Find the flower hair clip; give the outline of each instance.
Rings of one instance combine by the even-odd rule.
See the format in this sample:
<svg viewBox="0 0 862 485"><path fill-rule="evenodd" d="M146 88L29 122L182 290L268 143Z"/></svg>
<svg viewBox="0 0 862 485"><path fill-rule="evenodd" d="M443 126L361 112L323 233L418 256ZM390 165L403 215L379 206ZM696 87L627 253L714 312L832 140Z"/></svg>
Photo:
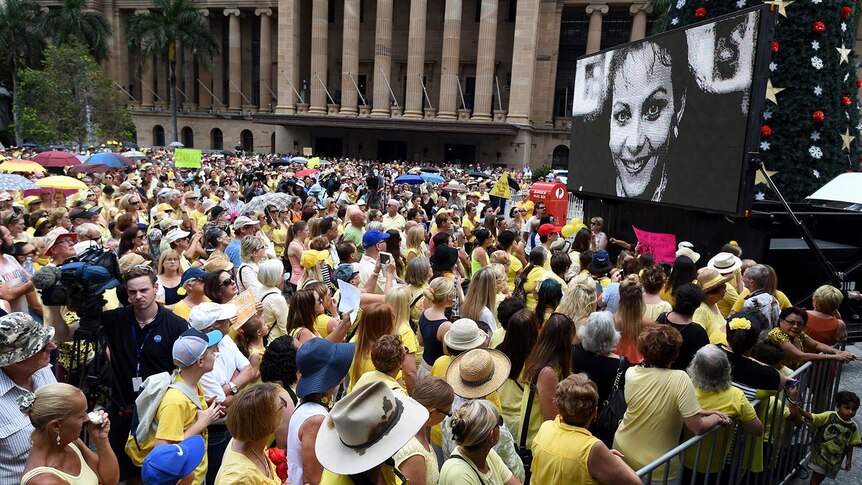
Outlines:
<svg viewBox="0 0 862 485"><path fill-rule="evenodd" d="M36 397L34 393L28 392L16 398L16 402L21 412L29 415Z"/></svg>
<svg viewBox="0 0 862 485"><path fill-rule="evenodd" d="M728 327L731 330L751 330L751 322L744 318L734 318L729 322Z"/></svg>

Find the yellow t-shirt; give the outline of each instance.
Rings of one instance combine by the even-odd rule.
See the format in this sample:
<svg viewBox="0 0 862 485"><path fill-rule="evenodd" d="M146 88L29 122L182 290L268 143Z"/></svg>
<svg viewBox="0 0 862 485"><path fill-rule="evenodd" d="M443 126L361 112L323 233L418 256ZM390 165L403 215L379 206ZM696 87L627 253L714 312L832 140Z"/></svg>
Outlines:
<svg viewBox="0 0 862 485"><path fill-rule="evenodd" d="M586 429L564 423L559 415L552 421L545 421L536 435L532 443L533 460L531 465L532 483L541 484L557 484L568 483L590 485L600 483L591 476L588 466L588 460L592 447L600 440L594 436Z"/></svg>
<svg viewBox="0 0 862 485"><path fill-rule="evenodd" d="M188 305L184 300L180 300L179 302L175 304L172 310L173 313L187 321L190 315L191 309Z"/></svg>
<svg viewBox="0 0 862 485"><path fill-rule="evenodd" d="M746 288L741 292L739 294L738 298L732 308L731 313L733 313L741 311L745 301L745 298L749 296L750 290ZM791 307L792 305L786 295L780 290L776 290L775 295L774 295L778 303L781 310Z"/></svg>
<svg viewBox="0 0 862 485"><path fill-rule="evenodd" d="M275 466L266 456L266 462L270 470L270 478L263 474L254 462L241 453L232 450L233 438L227 446L221 465L215 480L215 485L233 485L237 484L260 485L281 485L281 481L278 477Z"/></svg>
<svg viewBox="0 0 862 485"><path fill-rule="evenodd" d="M721 333L726 323L724 318L720 313L716 314L704 303L701 303L698 309L696 309L692 317L693 321L705 329L708 336L710 336L717 332Z"/></svg>
<svg viewBox="0 0 862 485"><path fill-rule="evenodd" d="M707 472L707 466L709 462L709 473L715 473L724 467L725 458L730 449L733 438L731 434L734 428L730 428L711 433L704 438L699 448L701 452L698 458L698 446L692 447L687 450L685 464L686 468L695 469L701 473ZM695 393L702 408L719 411L742 422L749 422L757 417L753 407L739 388L730 387L722 391L705 391L695 388ZM687 440L695 435L685 427L683 440ZM708 450L712 450L711 459Z"/></svg>
<svg viewBox="0 0 862 485"><path fill-rule="evenodd" d="M208 218L206 214L201 212L197 209L196 209L188 213L189 218L195 221L196 226L197 230L201 230L207 222Z"/></svg>
<svg viewBox="0 0 862 485"><path fill-rule="evenodd" d="M739 295L732 281L725 282L726 290L725 295L723 299L716 303L721 314L726 317L731 313L732 309L738 300L739 299Z"/></svg>
<svg viewBox="0 0 862 485"><path fill-rule="evenodd" d="M198 407L180 390L168 388L158 409L156 417L158 428L152 440L158 439L173 442L180 442L184 440L184 432L197 420ZM195 476L192 485L199 485L204 481L208 465L207 458L205 455L201 462L195 469ZM198 382L196 387L202 410L207 408L207 403L201 386ZM208 441L208 436L205 430L202 435L206 445ZM183 382L182 376L177 375L177 381Z"/></svg>
<svg viewBox="0 0 862 485"><path fill-rule="evenodd" d="M357 388L370 383L378 381L382 381L391 389L400 391L405 394L407 394L407 390L401 383L391 376L377 370L372 370L361 375L360 377L356 382L354 387Z"/></svg>
<svg viewBox="0 0 862 485"><path fill-rule="evenodd" d="M615 435L613 448L624 455L624 461L635 470L642 468L678 445L684 419L698 414L702 409L698 401L690 378L684 371L636 366L626 370L624 393L628 408ZM675 458L670 462L669 479L675 479L678 475L679 461ZM655 477L665 477L665 465L653 472Z"/></svg>
<svg viewBox="0 0 862 485"><path fill-rule="evenodd" d="M526 280L524 284L524 289L526 293L526 308L533 311L536 310L537 299L534 293L536 291L539 284L545 277L547 273L544 268L538 267L534 267L527 276Z"/></svg>
<svg viewBox="0 0 862 485"><path fill-rule="evenodd" d="M418 341L414 333L408 324L402 324L399 328L399 334L402 338L402 342L408 350L408 353L415 353L418 345ZM369 355L359 360L359 376L356 381L365 373L376 370ZM356 385L354 381L354 365L351 365L348 375L350 378L350 383L347 390L348 393L352 391ZM350 342L356 342L358 336L354 335ZM396 379L402 380L402 374L400 371Z"/></svg>
<svg viewBox="0 0 862 485"><path fill-rule="evenodd" d="M509 269L507 275L507 281L510 291L510 292L514 291L515 285L515 280L519 272L523 269L523 265L521 261L515 255L510 253L509 255L510 263Z"/></svg>
<svg viewBox="0 0 862 485"><path fill-rule="evenodd" d="M477 467L464 456L465 460L452 458L445 461L440 472L439 485L471 485L494 484L504 484L514 475L499 456L494 449L491 449L486 459L486 463L489 468L488 473L481 473L481 478ZM457 447L453 453L462 456Z"/></svg>
<svg viewBox="0 0 862 485"><path fill-rule="evenodd" d="M505 423L512 434L516 444L518 444L518 440L523 422L520 418L521 403L523 394L523 384L507 378L501 387L497 391L500 400L503 418Z"/></svg>
<svg viewBox="0 0 862 485"><path fill-rule="evenodd" d="M319 485L354 485L354 483L350 477L333 473L324 468ZM395 475L392 468L387 465L382 465L382 476L386 485L405 485L405 483L398 479Z"/></svg>
<svg viewBox="0 0 862 485"><path fill-rule="evenodd" d="M314 328L322 338L326 338L329 333L327 327L328 322L333 318L328 315L324 313L316 317L313 325Z"/></svg>

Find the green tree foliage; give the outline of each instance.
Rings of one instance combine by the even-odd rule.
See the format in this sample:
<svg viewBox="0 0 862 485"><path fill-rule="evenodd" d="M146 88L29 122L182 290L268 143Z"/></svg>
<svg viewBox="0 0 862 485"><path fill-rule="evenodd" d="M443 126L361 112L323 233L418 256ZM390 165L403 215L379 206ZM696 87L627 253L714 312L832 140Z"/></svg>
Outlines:
<svg viewBox="0 0 862 485"><path fill-rule="evenodd" d="M43 47L42 37L36 26L36 21L40 14L39 6L30 0L2 0L0 4L0 68L9 74L12 86L12 93L17 93L19 72ZM22 140L20 133L16 133L16 142L20 145ZM18 124L17 117L14 124Z"/></svg>
<svg viewBox="0 0 862 485"><path fill-rule="evenodd" d="M154 9L145 14L134 15L129 19L128 42L130 49L138 54L139 69L144 69L155 54L168 60L172 141L178 141L176 86L177 52L178 44L191 50L193 56L208 65L218 50L218 46L200 10L192 0L154 0Z"/></svg>
<svg viewBox="0 0 862 485"><path fill-rule="evenodd" d="M131 115L124 106L124 98L113 83L102 71L100 67L83 46L73 44L49 46L44 54L44 70L28 70L21 73L21 80L14 107L18 130L27 141L43 144L72 142L81 145L94 140L117 139L127 139L132 130Z"/></svg>
<svg viewBox="0 0 862 485"><path fill-rule="evenodd" d="M106 59L109 52L108 42L112 34L110 27L101 13L88 9L89 0L64 0L60 8L51 9L39 19L38 28L45 38L49 38L56 44L82 43L93 57L98 61Z"/></svg>
<svg viewBox="0 0 862 485"><path fill-rule="evenodd" d="M855 46L857 6L853 0L800 0L795 2L783 1L784 16L779 14L767 73L773 87L783 89L776 97L778 104L767 101L761 119L760 155L769 170L778 172L772 177L787 200L800 201L840 173L860 168L860 137L862 130L860 123L854 55L849 50ZM676 28L760 4L760 0L659 0L654 3L658 9L662 3L669 4L664 20L666 29ZM849 136L857 137L848 144L844 142ZM758 199L766 195L760 191Z"/></svg>

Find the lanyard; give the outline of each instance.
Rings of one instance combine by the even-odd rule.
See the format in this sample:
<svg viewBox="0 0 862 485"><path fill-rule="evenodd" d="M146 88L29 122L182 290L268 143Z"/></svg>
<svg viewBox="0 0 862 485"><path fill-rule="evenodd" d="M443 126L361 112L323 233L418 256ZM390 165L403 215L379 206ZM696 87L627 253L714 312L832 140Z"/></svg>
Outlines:
<svg viewBox="0 0 862 485"><path fill-rule="evenodd" d="M146 325L146 330L143 336L143 341L139 344L138 342L136 325L133 322L132 327L132 332L136 347L136 377L140 377L141 359L142 353L144 346L153 330L153 324Z"/></svg>

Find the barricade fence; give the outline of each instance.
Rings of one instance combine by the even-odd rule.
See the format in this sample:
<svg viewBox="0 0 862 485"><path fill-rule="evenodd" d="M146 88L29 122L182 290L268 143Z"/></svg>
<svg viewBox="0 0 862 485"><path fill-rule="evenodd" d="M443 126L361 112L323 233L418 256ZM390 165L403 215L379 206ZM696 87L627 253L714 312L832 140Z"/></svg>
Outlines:
<svg viewBox="0 0 862 485"><path fill-rule="evenodd" d="M802 418L798 412L800 408L814 414L834 409L833 398L838 391L843 364L832 361L806 362L789 376L801 382L796 389L770 393L759 392L752 404L763 425L763 435L755 436L747 433L739 421L730 427L718 426L699 436L693 436L636 472L645 484L677 485L771 485L785 482L793 478L805 465L810 455L814 431ZM690 432L684 429L684 436L691 436Z"/></svg>

